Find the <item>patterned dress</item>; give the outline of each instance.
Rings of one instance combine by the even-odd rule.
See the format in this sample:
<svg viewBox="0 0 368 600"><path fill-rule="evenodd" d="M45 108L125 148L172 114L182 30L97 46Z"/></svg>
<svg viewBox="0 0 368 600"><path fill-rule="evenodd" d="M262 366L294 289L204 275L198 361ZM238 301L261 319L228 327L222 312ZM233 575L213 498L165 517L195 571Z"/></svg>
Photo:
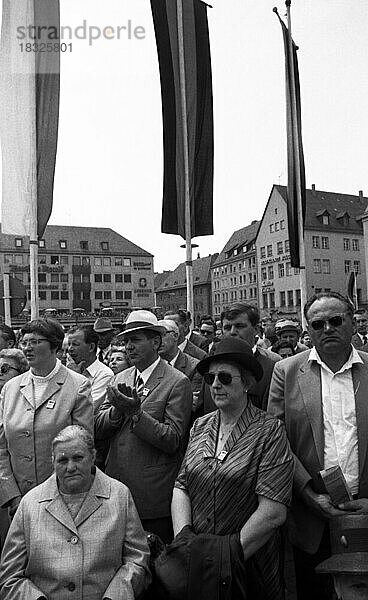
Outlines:
<svg viewBox="0 0 368 600"><path fill-rule="evenodd" d="M220 535L226 535L239 532L258 506L258 494L286 505L290 505L291 499L293 472L293 460L283 424L279 421L249 403L242 413L228 438L221 454L216 458L215 454L220 421L220 412L216 411L196 420L192 428L188 448L175 487L186 491L190 499L192 511L193 526L196 533L210 533ZM256 571L267 592L266 599L277 600L284 597L281 565L282 561L277 535L273 535L268 542L251 557L252 569Z"/></svg>

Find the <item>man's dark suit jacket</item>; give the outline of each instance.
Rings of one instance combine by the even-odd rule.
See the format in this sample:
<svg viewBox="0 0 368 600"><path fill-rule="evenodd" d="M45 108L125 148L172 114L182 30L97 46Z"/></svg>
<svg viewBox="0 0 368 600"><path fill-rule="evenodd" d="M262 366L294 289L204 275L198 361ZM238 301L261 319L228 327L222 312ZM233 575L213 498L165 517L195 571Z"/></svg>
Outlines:
<svg viewBox="0 0 368 600"><path fill-rule="evenodd" d="M362 349L364 344L361 338L358 333L355 333L352 337L352 345L357 349ZM368 334L367 337L368 339Z"/></svg>
<svg viewBox="0 0 368 600"><path fill-rule="evenodd" d="M202 382L202 377L196 369L196 367L199 362L199 360L179 350L179 354L175 362L174 367L186 375L191 382L193 392L200 391Z"/></svg>
<svg viewBox="0 0 368 600"><path fill-rule="evenodd" d="M184 353L185 353L199 360L201 360L207 356L207 353L202 349L197 346L192 342L188 340L184 349Z"/></svg>
<svg viewBox="0 0 368 600"><path fill-rule="evenodd" d="M326 523L323 519L311 512L300 496L303 489L309 482L316 493L326 493L318 473L324 466L324 433L320 367L315 361L308 362L310 350L278 362L275 367L271 383L268 410L273 415L284 421L290 444L295 456L294 497L288 521L288 527L292 543L306 552L314 554L318 549ZM368 499L368 403L367 399L368 381L368 356L365 352L357 351L365 364L353 364L352 374L355 396L358 437L359 467L359 497Z"/></svg>
<svg viewBox="0 0 368 600"><path fill-rule="evenodd" d="M197 332L193 330L190 335L189 337L189 341L207 352L208 347L208 343L206 338Z"/></svg>

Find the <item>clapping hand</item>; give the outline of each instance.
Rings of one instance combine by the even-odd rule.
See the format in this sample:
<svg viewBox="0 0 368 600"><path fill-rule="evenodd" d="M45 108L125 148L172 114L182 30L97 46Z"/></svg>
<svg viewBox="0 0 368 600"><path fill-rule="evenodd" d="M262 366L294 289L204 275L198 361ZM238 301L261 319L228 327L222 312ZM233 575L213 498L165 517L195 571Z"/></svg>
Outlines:
<svg viewBox="0 0 368 600"><path fill-rule="evenodd" d="M107 386L107 396L111 405L115 407L120 414L127 417L131 417L139 413L141 404L141 401L135 388L132 388L123 383L119 383L117 387Z"/></svg>

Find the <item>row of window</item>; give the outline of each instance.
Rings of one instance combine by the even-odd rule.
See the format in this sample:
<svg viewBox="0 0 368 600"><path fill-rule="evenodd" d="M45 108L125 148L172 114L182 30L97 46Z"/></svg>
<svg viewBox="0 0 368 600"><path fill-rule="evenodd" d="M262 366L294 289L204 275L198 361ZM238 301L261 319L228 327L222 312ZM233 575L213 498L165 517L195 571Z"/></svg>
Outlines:
<svg viewBox="0 0 368 600"><path fill-rule="evenodd" d="M312 247L315 249L329 249L329 238L326 236L312 236ZM359 239L343 238L343 247L344 251L348 251L352 250L355 251L359 251Z"/></svg>
<svg viewBox="0 0 368 600"><path fill-rule="evenodd" d="M225 257L228 258L230 258L232 256L236 256L240 254L240 252L245 253L250 252L248 251L253 250L255 249L255 245L254 243L250 243L252 244L244 245L240 251L240 248L235 248L225 253Z"/></svg>
<svg viewBox="0 0 368 600"><path fill-rule="evenodd" d="M94 266L104 266L108 267L113 266L118 266L131 267L131 259L120 256L111 257L107 256L95 256L93 259ZM4 264L14 264L18 265L29 264L29 254L4 254ZM66 255L50 255L50 265L68 265L70 256ZM87 256L72 256L72 264L76 266L87 266L91 264L91 257ZM47 255L40 254L38 259L39 264L47 264Z"/></svg>
<svg viewBox="0 0 368 600"><path fill-rule="evenodd" d="M291 307L297 305L297 306L301 304L301 293L299 288L295 292L295 298L294 295L294 290L291 290L280 292L280 306L289 306ZM263 308L266 309L270 308L275 308L275 292L271 292L267 293L263 293L262 298Z"/></svg>
<svg viewBox="0 0 368 600"><path fill-rule="evenodd" d="M346 274L351 273L349 272L353 271L357 274L359 274L361 271L360 261L357 260L353 261L353 265L351 260L345 260L344 263L344 269Z"/></svg>
<svg viewBox="0 0 368 600"><path fill-rule="evenodd" d="M69 291L57 291L51 290L51 292L47 290L39 290L39 299L42 301L53 300L51 301L64 300L69 300ZM95 300L113 300L113 295L112 291L108 291L96 291L94 295ZM132 291L115 291L115 301L124 300L132 300ZM76 300L90 300L90 293L82 291L73 295ZM30 292L28 289L27 296L30 301Z"/></svg>
<svg viewBox="0 0 368 600"><path fill-rule="evenodd" d="M349 251L350 249L354 251L359 251L359 241L358 239L354 239L344 238L343 241L343 245L344 251Z"/></svg>
<svg viewBox="0 0 368 600"><path fill-rule="evenodd" d="M318 273L329 274L331 273L330 259L313 259L313 269L314 273Z"/></svg>
<svg viewBox="0 0 368 600"><path fill-rule="evenodd" d="M213 275L215 278L228 273L234 273L238 270L240 273L243 269L247 269L255 268L256 264L256 257L254 256L237 264L234 263L213 269Z"/></svg>
<svg viewBox="0 0 368 600"><path fill-rule="evenodd" d="M269 225L270 233L272 233L277 232L285 229L285 223L284 219Z"/></svg>
<svg viewBox="0 0 368 600"><path fill-rule="evenodd" d="M237 275L229 279L217 280L213 280L213 288L216 289L225 288L229 287L229 282L231 286L236 286L238 283ZM246 274L239 275L239 285L244 285L249 284L256 283L257 279L257 275L256 272L248 272L248 283Z"/></svg>
<svg viewBox="0 0 368 600"><path fill-rule="evenodd" d="M312 247L315 249L329 249L329 238L326 236L312 236Z"/></svg>
<svg viewBox="0 0 368 600"><path fill-rule="evenodd" d="M48 281L51 283L69 283L69 274L65 273L53 273L49 274L40 272L38 275L38 279L40 283L47 283ZM94 274L94 283L112 283L112 275L109 273L101 273L99 274ZM116 284L128 283L132 283L132 278L131 274L119 274L114 274L114 280ZM90 283L90 274L73 274L73 283ZM30 277L28 274L28 281L30 281Z"/></svg>
<svg viewBox="0 0 368 600"><path fill-rule="evenodd" d="M277 242L277 255L281 255L285 253L289 253L290 249L290 247L289 240L285 240L285 242L281 241ZM274 245L270 244L269 245L260 247L260 258L262 259L268 257L272 257L273 255L273 246ZM267 255L266 253L267 250Z"/></svg>
<svg viewBox="0 0 368 600"><path fill-rule="evenodd" d="M257 287L247 289L240 290L236 290L228 292L216 293L214 295L214 303L219 304L222 302L232 302L240 300L240 301L250 299L257 299Z"/></svg>
<svg viewBox="0 0 368 600"><path fill-rule="evenodd" d="M295 267L292 271L291 262L281 263L277 264L278 270L278 277L281 278L286 276L299 275L299 269ZM261 277L262 281L270 280L274 280L274 265L269 265L271 266L261 268Z"/></svg>
<svg viewBox="0 0 368 600"><path fill-rule="evenodd" d="M89 242L86 240L79 242L81 250L85 251L89 249ZM109 251L109 241L101 241L100 244L101 250L105 251ZM15 248L23 248L23 238L15 238ZM68 246L67 241L62 239L63 240L59 240L59 248L63 250L67 249ZM46 248L45 240L41 239L39 242L39 248ZM73 243L73 247L75 247L74 245Z"/></svg>

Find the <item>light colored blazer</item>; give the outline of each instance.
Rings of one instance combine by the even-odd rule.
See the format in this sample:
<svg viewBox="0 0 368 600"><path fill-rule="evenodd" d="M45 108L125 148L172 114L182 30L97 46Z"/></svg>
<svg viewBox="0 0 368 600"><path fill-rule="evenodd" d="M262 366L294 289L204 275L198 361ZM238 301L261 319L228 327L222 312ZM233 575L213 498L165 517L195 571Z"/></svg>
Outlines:
<svg viewBox="0 0 368 600"><path fill-rule="evenodd" d="M170 507L173 487L183 456L184 444L191 414L192 394L191 385L188 378L161 358L158 364L147 381L141 398L143 413L138 423L133 424L131 419L123 417L115 421L110 418L111 406L106 400L96 418L96 439L110 438L110 447L105 470L107 474L125 483L131 491L141 519L152 519L170 516ZM134 387L135 366L117 374L113 385L124 382L129 386Z"/></svg>
<svg viewBox="0 0 368 600"><path fill-rule="evenodd" d="M128 488L96 469L96 475L89 493L74 521L58 490L55 474L32 490L23 498L10 527L3 551L0 574L0 600L36 600L42 593L50 600L64 600L69 597L78 600L100 600L106 597L115 600L133 600L143 591L150 581L148 567L149 549L135 506Z"/></svg>
<svg viewBox="0 0 368 600"><path fill-rule="evenodd" d="M51 441L65 427L72 424L80 425L93 433L93 412L90 383L85 377L72 371L61 365L59 370L49 382L45 393L36 406L33 405L33 388L31 376L29 371L10 380L3 388L0 399L0 505L3 506L16 496L22 495L48 478L53 471L51 459Z"/></svg>
<svg viewBox="0 0 368 600"><path fill-rule="evenodd" d="M289 529L292 543L310 553L315 553L320 543L326 521L313 514L299 496L308 482L316 493L326 493L318 473L324 466L324 434L320 368L315 362L308 362L310 350L276 363L273 373L270 389L268 411L285 422L287 433L292 450L296 456L294 482L295 495L289 520ZM367 453L368 437L368 354L358 351L365 364L354 364L352 368L353 384L355 393L356 415L358 435L359 469L359 497L368 498L368 457Z"/></svg>

